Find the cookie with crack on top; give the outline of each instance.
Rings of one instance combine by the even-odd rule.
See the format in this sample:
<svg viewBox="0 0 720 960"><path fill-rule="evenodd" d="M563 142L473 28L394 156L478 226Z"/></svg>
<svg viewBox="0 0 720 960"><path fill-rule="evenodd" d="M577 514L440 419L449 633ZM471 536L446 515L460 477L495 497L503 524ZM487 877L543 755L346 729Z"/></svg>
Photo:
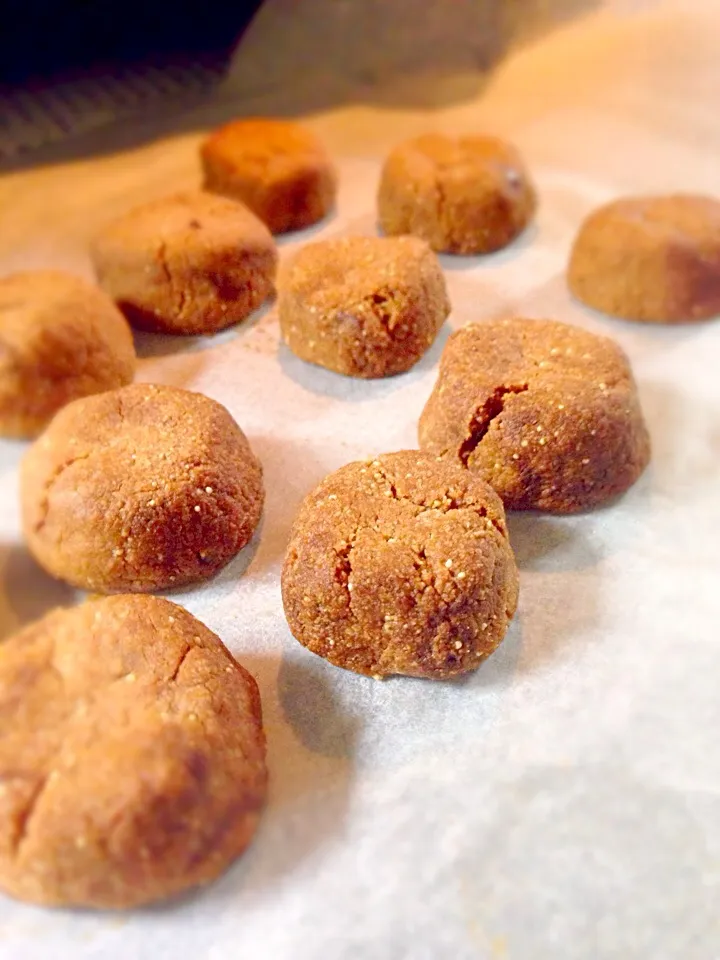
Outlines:
<svg viewBox="0 0 720 960"><path fill-rule="evenodd" d="M474 670L501 643L518 603L518 572L509 542L501 500L487 484L463 469L415 450L382 455L375 460L350 463L329 476L304 500L294 523L282 573L283 604L290 628L298 642L335 665L377 678L397 674L442 680Z"/></svg>
<svg viewBox="0 0 720 960"><path fill-rule="evenodd" d="M450 137L439 134L427 134L397 145L387 157L382 170L377 199L379 224L387 235L411 234L426 240L435 251L457 254L486 254L507 246L528 226L537 205L536 192L523 161L515 147L497 138L485 136Z"/></svg>
<svg viewBox="0 0 720 960"><path fill-rule="evenodd" d="M52 575L93 593L152 592L210 579L250 541L260 519L264 498L261 466L239 426L222 405L200 394L165 386L138 384L74 402L61 411L24 457L21 467L21 504L23 528L28 547L40 565Z"/></svg>
<svg viewBox="0 0 720 960"><path fill-rule="evenodd" d="M112 297L132 325L137 329L168 334L189 335L213 333L242 321L273 293L277 258L275 243L266 226L242 204L201 191L188 191L152 201L131 210L103 229L91 243L90 252L100 286Z"/></svg>
<svg viewBox="0 0 720 960"><path fill-rule="evenodd" d="M214 131L202 145L201 152L205 189L244 203L276 234L308 227L325 217L334 205L337 189L337 174L324 146L310 130L292 121L269 118L247 118L233 121Z"/></svg>
<svg viewBox="0 0 720 960"><path fill-rule="evenodd" d="M568 282L571 292L586 305L611 315L627 319L655 323L693 322L720 315L720 201L709 196L675 195L619 199L596 210L582 224L572 249L568 271Z"/></svg>
<svg viewBox="0 0 720 960"><path fill-rule="evenodd" d="M438 260L424 241L414 237L381 238L373 237L346 237L305 245L281 270L278 282L278 313L283 336L290 350L302 359L342 374L362 378L376 378L394 375L410 369L431 346L450 311L446 285Z"/></svg>
<svg viewBox="0 0 720 960"><path fill-rule="evenodd" d="M509 510L537 509L553 513L572 513L601 505L627 490L640 477L650 459L650 443L630 365L621 348L611 340L556 321L515 318L472 324L456 332L447 343L441 359L438 380L420 418L419 435L421 449L467 469L493 486Z"/></svg>
<svg viewBox="0 0 720 960"><path fill-rule="evenodd" d="M218 637L181 607L155 597L120 596L53 611L0 645L0 889L14 897L43 905L125 909L168 898L219 877L246 848L254 834L266 794L267 775L259 693L254 679L233 659Z"/></svg>
<svg viewBox="0 0 720 960"><path fill-rule="evenodd" d="M0 435L20 438L36 436L63 406L75 399L122 386L132 382L136 365L135 349L131 332L125 319L105 293L80 277L53 270L35 270L16 273L0 278Z"/></svg>

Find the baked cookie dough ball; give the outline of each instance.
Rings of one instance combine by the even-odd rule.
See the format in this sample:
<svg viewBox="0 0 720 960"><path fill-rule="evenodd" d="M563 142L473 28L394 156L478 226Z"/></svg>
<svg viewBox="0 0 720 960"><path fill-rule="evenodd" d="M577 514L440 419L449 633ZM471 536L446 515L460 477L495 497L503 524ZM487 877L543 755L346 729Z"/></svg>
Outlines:
<svg viewBox="0 0 720 960"><path fill-rule="evenodd" d="M132 381L137 363L131 332L123 316L103 292L79 277L52 270L38 270L17 273L0 278L0 435L15 438L32 437L41 431L58 410L74 399L123 386Z"/></svg>
<svg viewBox="0 0 720 960"><path fill-rule="evenodd" d="M0 645L0 889L15 898L45 905L124 909L167 898L217 878L244 850L254 834L266 793L265 743L257 685L212 632L182 608L157 597L118 596L52 612Z"/></svg>
<svg viewBox="0 0 720 960"><path fill-rule="evenodd" d="M571 292L586 305L611 315L631 320L665 323L703 320L720 314L720 202L707 196L675 195L621 199L596 210L583 223L573 246L568 271L568 281Z"/></svg>
<svg viewBox="0 0 720 960"><path fill-rule="evenodd" d="M380 226L387 235L412 234L426 240L435 251L457 254L480 254L493 252L510 244L527 226L536 208L536 194L520 155L514 147L497 138L476 136L453 138L438 134L427 134L401 144L390 153L382 169L377 201Z"/></svg>
<svg viewBox="0 0 720 960"><path fill-rule="evenodd" d="M469 325L451 336L442 355L438 380L419 421L419 436L422 450L464 467L493 486L509 510L537 509L561 515L599 506L631 487L649 462L650 444L630 366L622 350L613 341L556 321L511 319Z"/></svg>
<svg viewBox="0 0 720 960"><path fill-rule="evenodd" d="M277 257L276 245L266 227L243 205L198 191L182 193L150 202L125 214L98 234L91 246L91 254L100 285L116 302L133 326L141 330L180 335L209 334L238 323L263 303L273 291Z"/></svg>
<svg viewBox="0 0 720 960"><path fill-rule="evenodd" d="M379 678L393 673L441 680L474 670L501 643L518 602L518 573L508 539L502 503L489 486L468 472L415 450L383 455L372 461L351 463L329 476L304 500L294 524L282 574L283 603L290 629L300 643L337 666Z"/></svg>
<svg viewBox="0 0 720 960"><path fill-rule="evenodd" d="M21 465L21 496L23 529L30 550L45 571L71 584L96 593L149 592L206 580L226 564L250 540L259 522L264 500L261 465L252 452L244 434L223 406L200 394L163 386L138 384L72 403L60 412L27 453Z"/></svg>
<svg viewBox="0 0 720 960"><path fill-rule="evenodd" d="M296 123L274 119L252 118L232 122L215 131L202 145L201 154L205 189L243 202L276 234L309 226L324 218L334 206L337 187L337 177L333 166L323 146L311 132Z"/></svg>
<svg viewBox="0 0 720 960"><path fill-rule="evenodd" d="M278 308L281 331L290 350L302 359L348 376L374 378L389 376L408 370L420 359L433 343L450 310L445 281L437 259L425 242L415 238L346 237L305 245L281 271L278 283Z"/></svg>

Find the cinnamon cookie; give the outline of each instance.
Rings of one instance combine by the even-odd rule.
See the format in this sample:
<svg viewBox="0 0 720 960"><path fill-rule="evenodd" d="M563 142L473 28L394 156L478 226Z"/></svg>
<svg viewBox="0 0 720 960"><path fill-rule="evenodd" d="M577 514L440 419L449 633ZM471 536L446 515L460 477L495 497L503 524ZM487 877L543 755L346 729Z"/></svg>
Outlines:
<svg viewBox="0 0 720 960"><path fill-rule="evenodd" d="M581 227L571 254L568 277L571 292L586 305L614 316L632 320L660 323L695 321L720 315L720 202L710 197L686 195L621 199L598 209L589 216Z"/></svg>
<svg viewBox="0 0 720 960"><path fill-rule="evenodd" d="M251 118L232 122L215 131L203 144L201 152L205 189L244 202L275 234L310 226L325 217L333 207L337 188L337 177L333 166L323 146L310 131L293 122L273 119Z"/></svg>
<svg viewBox="0 0 720 960"><path fill-rule="evenodd" d="M19 899L46 905L123 909L167 898L216 878L244 851L253 836L266 795L265 743L257 685L213 633L179 606L159 598L121 596L54 611L0 645L0 889Z"/></svg>
<svg viewBox="0 0 720 960"><path fill-rule="evenodd" d="M139 329L170 334L209 334L238 323L263 303L273 291L277 254L274 242L266 227L243 205L196 190L153 201L132 210L105 228L91 244L91 253L100 285L116 302L133 326Z"/></svg>
<svg viewBox="0 0 720 960"><path fill-rule="evenodd" d="M536 208L536 194L520 155L514 147L497 138L476 136L453 138L438 134L428 134L401 144L390 153L383 167L377 199L379 223L387 235L413 234L427 241L435 251L459 254L480 254L495 251L511 243L527 226Z"/></svg>
<svg viewBox="0 0 720 960"><path fill-rule="evenodd" d="M432 344L450 309L444 278L436 258L425 242L413 237L390 238L348 237L305 245L281 271L278 283L278 307L281 330L288 347L301 358L339 373L362 378L384 377L406 371L416 363Z"/></svg>
<svg viewBox="0 0 720 960"><path fill-rule="evenodd" d="M32 437L42 430L56 412L72 400L125 385L132 381L136 364L135 351L131 332L124 318L105 294L82 278L52 270L38 270L18 273L0 278L0 435L8 437Z"/></svg>
<svg viewBox="0 0 720 960"><path fill-rule="evenodd" d="M511 319L469 325L452 336L444 349L437 384L420 418L419 433L421 449L470 470L495 488L509 510L537 509L555 513L570 513L598 506L630 488L649 462L650 444L630 366L622 350L613 341L556 321Z"/></svg>
<svg viewBox="0 0 720 960"><path fill-rule="evenodd" d="M264 499L261 467L240 428L223 406L200 394L164 386L137 384L72 403L61 411L24 457L21 469L21 496L24 533L32 554L49 573L80 588L99 593L155 591L209 579L249 542L259 521Z"/></svg>
<svg viewBox="0 0 720 960"><path fill-rule="evenodd" d="M339 667L378 677L394 674L443 679L473 670L501 643L518 602L518 573L508 539L502 503L489 486L463 469L414 450L380 456L373 461L351 463L326 478L303 502L294 524L282 574L283 603L290 628L299 642Z"/></svg>

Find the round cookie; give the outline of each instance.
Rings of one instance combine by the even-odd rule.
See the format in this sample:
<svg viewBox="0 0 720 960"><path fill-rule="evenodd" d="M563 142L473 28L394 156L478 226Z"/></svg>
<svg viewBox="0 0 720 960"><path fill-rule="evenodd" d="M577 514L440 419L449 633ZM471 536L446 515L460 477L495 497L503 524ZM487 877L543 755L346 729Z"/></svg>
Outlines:
<svg viewBox="0 0 720 960"><path fill-rule="evenodd" d="M720 315L720 202L710 197L687 195L672 195L621 199L595 210L583 223L573 246L568 271L568 282L571 292L586 305L611 315L631 320L665 323L701 320Z"/></svg>
<svg viewBox="0 0 720 960"><path fill-rule="evenodd" d="M382 170L377 200L379 223L387 235L412 234L426 240L435 251L457 254L484 254L503 248L513 241L527 226L536 208L536 194L520 155L512 145L493 137L469 136L453 138L438 134L427 134L399 145L388 155Z"/></svg>
<svg viewBox="0 0 720 960"><path fill-rule="evenodd" d="M278 311L282 334L289 348L302 359L349 376L371 378L390 376L407 370L419 360L433 343L450 310L445 281L437 259L426 244L417 238L346 237L305 245L281 270L278 283Z"/></svg>
<svg viewBox="0 0 720 960"><path fill-rule="evenodd" d="M96 593L149 592L206 580L226 564L251 538L260 519L264 498L261 467L244 434L223 406L200 394L164 386L137 384L75 402L62 410L26 454L21 466L21 498L23 529L30 551L45 570L70 584Z"/></svg>
<svg viewBox="0 0 720 960"><path fill-rule="evenodd" d="M16 898L45 905L124 909L167 898L217 878L244 850L254 834L266 793L265 745L258 688L253 678L234 660L217 636L182 608L160 598L121 596L54 611L0 645L0 889Z"/></svg>
<svg viewBox="0 0 720 960"><path fill-rule="evenodd" d="M52 270L37 270L17 273L0 278L0 436L22 438L36 436L58 410L74 399L125 385L132 381L136 365L135 351L131 332L123 316L103 292L79 277Z"/></svg>
<svg viewBox="0 0 720 960"><path fill-rule="evenodd" d="M133 326L141 330L180 335L209 334L238 323L263 303L273 293L277 254L273 239L264 225L243 205L196 190L152 201L132 210L109 225L94 238L90 251L100 285L116 302Z"/></svg>
<svg viewBox="0 0 720 960"><path fill-rule="evenodd" d="M216 130L202 145L201 152L205 189L243 202L276 234L309 226L324 218L334 205L337 188L337 177L333 166L323 146L311 132L296 123L273 119L254 118L234 121Z"/></svg>
<svg viewBox="0 0 720 960"><path fill-rule="evenodd" d="M420 448L466 468L493 486L510 510L534 509L563 514L595 507L625 491L638 479L649 461L650 444L629 362L620 348L611 340L562 323L546 320L509 319L469 325L455 333L448 341L441 360L438 380L419 421Z"/></svg>
<svg viewBox="0 0 720 960"><path fill-rule="evenodd" d="M296 640L339 667L380 678L394 673L441 680L474 670L501 643L518 602L518 575L506 528L502 504L492 488L468 472L415 450L383 455L372 461L350 463L325 479L303 502L293 527L282 574L282 594L286 617Z"/></svg>

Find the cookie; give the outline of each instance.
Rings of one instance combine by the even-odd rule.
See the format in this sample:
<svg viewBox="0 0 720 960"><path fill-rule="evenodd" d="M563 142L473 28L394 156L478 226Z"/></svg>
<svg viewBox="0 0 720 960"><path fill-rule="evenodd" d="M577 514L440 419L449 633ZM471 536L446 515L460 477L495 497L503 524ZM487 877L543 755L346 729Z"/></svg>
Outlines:
<svg viewBox="0 0 720 960"><path fill-rule="evenodd" d="M74 402L61 411L27 453L21 465L21 499L23 528L29 549L45 571L73 585L97 593L155 591L206 580L226 564L250 540L259 522L264 500L261 465L252 452L244 434L223 406L200 394L164 386L137 384Z"/></svg>
<svg viewBox="0 0 720 960"><path fill-rule="evenodd" d="M324 218L334 205L337 188L337 177L333 166L323 146L310 131L293 122L273 119L253 118L234 121L215 131L202 145L201 152L205 189L243 202L276 234L309 226Z"/></svg>
<svg viewBox="0 0 720 960"><path fill-rule="evenodd" d="M302 359L348 376L371 378L390 376L407 370L417 362L433 343L450 310L444 278L437 259L426 244L417 238L346 237L305 245L281 270L278 282L278 311L282 334L290 350Z"/></svg>
<svg viewBox="0 0 720 960"><path fill-rule="evenodd" d="M493 137L471 136L453 138L438 134L428 134L400 144L387 157L382 170L377 200L379 224L387 235L412 234L426 240L435 251L457 254L481 254L493 252L508 245L526 228L536 208L536 194L520 155L513 146Z"/></svg>
<svg viewBox="0 0 720 960"><path fill-rule="evenodd" d="M577 512L603 504L629 488L638 479L649 461L650 444L629 362L622 351L612 340L551 320L508 319L470 325L453 334L443 351L437 383L419 421L420 448L468 470L492 485L510 510L536 509L560 514Z"/></svg>
<svg viewBox="0 0 720 960"><path fill-rule="evenodd" d="M710 197L687 195L673 195L621 199L594 211L583 223L573 246L568 269L568 284L575 297L588 306L611 315L631 320L659 323L698 321L720 315L720 202Z"/></svg>
<svg viewBox="0 0 720 960"><path fill-rule="evenodd" d="M18 899L46 905L123 909L161 900L214 880L244 851L253 836L266 795L265 745L258 688L253 678L232 657L217 636L179 606L160 598L120 596L53 611L0 645L0 889Z"/></svg>
<svg viewBox="0 0 720 960"><path fill-rule="evenodd" d="M109 225L94 238L90 251L100 285L115 301L133 326L141 330L180 335L209 334L241 322L273 293L277 254L273 239L265 226L243 205L196 190L152 201L130 211Z"/></svg>
<svg viewBox="0 0 720 960"><path fill-rule="evenodd" d="M0 278L0 436L19 438L33 437L39 433L58 410L74 399L126 385L132 381L137 363L131 332L123 316L105 294L79 277L52 270L37 270L17 273Z"/></svg>
<svg viewBox="0 0 720 960"><path fill-rule="evenodd" d="M508 539L502 503L489 486L465 470L414 450L380 456L373 461L351 463L329 476L305 499L295 520L282 573L282 593L285 612L292 633L300 643L337 666L375 677L398 674L442 680L473 670L501 643L518 602L518 573Z"/></svg>

